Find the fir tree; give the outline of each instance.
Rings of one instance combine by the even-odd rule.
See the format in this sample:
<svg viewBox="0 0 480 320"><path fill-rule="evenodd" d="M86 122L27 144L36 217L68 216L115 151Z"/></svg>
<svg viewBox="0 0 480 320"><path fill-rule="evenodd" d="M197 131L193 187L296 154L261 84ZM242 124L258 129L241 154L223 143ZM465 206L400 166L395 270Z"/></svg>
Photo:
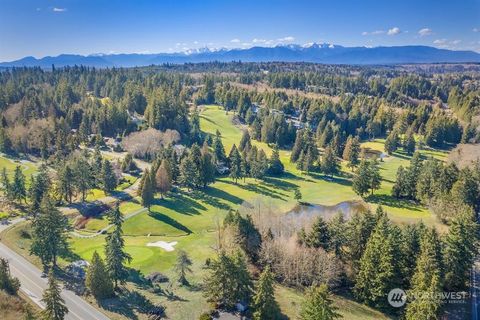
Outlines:
<svg viewBox="0 0 480 320"><path fill-rule="evenodd" d="M242 174L243 174L242 170L241 161L241 156L236 147L234 143L229 159L230 165L230 177L235 181L233 182L237 183L237 180L242 178Z"/></svg>
<svg viewBox="0 0 480 320"><path fill-rule="evenodd" d="M333 302L327 286L324 284L319 286L310 288L307 293L305 301L302 306L300 313L300 320L330 320L343 318L336 312L337 308L333 304Z"/></svg>
<svg viewBox="0 0 480 320"><path fill-rule="evenodd" d="M278 146L276 145L273 150L269 161L269 165L268 172L273 175L279 175L283 174L284 170L284 166L281 161L279 153Z"/></svg>
<svg viewBox="0 0 480 320"><path fill-rule="evenodd" d="M104 160L102 166L101 174L102 180L102 187L104 192L108 193L112 192L117 186L118 182L114 172L111 164L109 160Z"/></svg>
<svg viewBox="0 0 480 320"><path fill-rule="evenodd" d="M12 295L16 295L20 287L20 281L16 278L12 277L10 273L10 269L8 260L0 257L0 290L5 290L8 294Z"/></svg>
<svg viewBox="0 0 480 320"><path fill-rule="evenodd" d="M406 310L405 318L408 320L414 320L419 319L434 320L438 318L439 309L441 304L440 295L442 287L441 280L441 257L439 257L440 247L438 237L434 229L431 229L426 232L421 242L420 252L417 261L414 275L411 281L411 290L407 293L413 297L413 301L409 301Z"/></svg>
<svg viewBox="0 0 480 320"><path fill-rule="evenodd" d="M353 179L352 184L353 191L363 197L366 193L367 194L370 188L370 183L369 179L370 171L370 166L368 161L364 159L364 160L361 161L356 173L356 174Z"/></svg>
<svg viewBox="0 0 480 320"><path fill-rule="evenodd" d="M279 318L280 314L280 310L278 304L275 299L274 284L274 276L270 269L268 265L265 270L261 274L255 289L255 292L253 298L253 310L254 308L253 317L254 320L274 320Z"/></svg>
<svg viewBox="0 0 480 320"><path fill-rule="evenodd" d="M113 280L115 288L117 287L118 283L119 282L123 284L128 275L128 271L124 264L131 262L131 256L123 250L125 245L124 243L122 227L123 221L118 204L117 204L116 208L109 213L109 222L114 225L114 229L106 238L105 250L106 262L106 268L111 279Z"/></svg>
<svg viewBox="0 0 480 320"><path fill-rule="evenodd" d="M31 253L39 257L46 268L51 262L54 268L56 265L57 257L60 252L68 249L68 244L67 240L68 236L67 232L70 227L67 219L54 205L47 193L44 197L40 206L40 213L35 218L32 223L32 244L30 250Z"/></svg>
<svg viewBox="0 0 480 320"><path fill-rule="evenodd" d="M183 250L179 250L177 254L177 257L174 269L177 273L178 277L178 280L181 285L188 285L188 282L186 278L186 274L188 273L192 273L191 267L192 263L192 262L185 251Z"/></svg>
<svg viewBox="0 0 480 320"><path fill-rule="evenodd" d="M40 312L40 318L43 320L63 320L68 312L68 308L66 307L65 302L61 296L61 289L54 276L52 269L49 274L48 281L48 288L44 292L42 299L42 301L45 305L45 309Z"/></svg>
<svg viewBox="0 0 480 320"><path fill-rule="evenodd" d="M91 262L87 270L87 273L85 283L91 294L98 300L107 298L112 297L114 293L113 284L109 274L106 269L104 262L96 251L94 251Z"/></svg>
<svg viewBox="0 0 480 320"><path fill-rule="evenodd" d="M248 151L251 147L251 139L248 130L244 130L238 147L239 151L243 152L244 151Z"/></svg>
<svg viewBox="0 0 480 320"><path fill-rule="evenodd" d="M387 307L387 302L386 297L388 293L393 287L395 275L394 243L390 233L390 224L385 214L377 223L373 232L366 246L365 251L360 260L360 268L355 280L356 281L354 289L355 296L360 300L372 306L379 307Z"/></svg>
<svg viewBox="0 0 480 320"><path fill-rule="evenodd" d="M227 161L226 160L226 155L224 147L221 139L221 135L219 131L217 129L213 142L212 146L213 150L213 157L216 164L223 162Z"/></svg>
<svg viewBox="0 0 480 320"><path fill-rule="evenodd" d="M21 166L16 166L12 183L10 184L11 195L14 200L19 201L25 200L26 196L25 177L21 169Z"/></svg>
<svg viewBox="0 0 480 320"><path fill-rule="evenodd" d="M411 155L415 152L415 148L416 144L415 141L414 136L411 130L409 130L406 135L405 140L403 144L404 149L407 154Z"/></svg>
<svg viewBox="0 0 480 320"><path fill-rule="evenodd" d="M150 172L147 168L144 173L144 178L141 190L141 200L142 206L147 207L150 212L150 208L154 201L154 186Z"/></svg>
<svg viewBox="0 0 480 320"><path fill-rule="evenodd" d="M398 135L396 131L392 131L388 136L385 141L384 147L386 152L390 155L397 150L397 149L399 145L399 139Z"/></svg>
<svg viewBox="0 0 480 320"><path fill-rule="evenodd" d="M338 173L339 171L339 166L338 161L333 149L330 145L325 149L323 157L321 158L321 162L320 166L323 173L328 176L333 176L333 175Z"/></svg>
<svg viewBox="0 0 480 320"><path fill-rule="evenodd" d="M203 188L215 181L215 173L216 171L212 156L206 143L204 143L204 144L201 151L202 158L201 165L201 172Z"/></svg>

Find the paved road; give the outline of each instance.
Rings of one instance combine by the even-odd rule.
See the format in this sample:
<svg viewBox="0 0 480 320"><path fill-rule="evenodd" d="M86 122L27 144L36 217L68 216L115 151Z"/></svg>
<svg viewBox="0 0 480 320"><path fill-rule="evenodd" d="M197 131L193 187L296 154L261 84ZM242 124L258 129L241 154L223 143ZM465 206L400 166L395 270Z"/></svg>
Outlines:
<svg viewBox="0 0 480 320"><path fill-rule="evenodd" d="M27 260L6 246L2 243L0 243L0 256L8 260L10 265L11 274L19 279L21 283L21 290L33 301L42 308L45 308L41 300L44 289L47 287L47 279L41 277L41 271ZM62 295L70 312L66 316L66 320L108 320L109 318L70 290L62 289ZM9 226L10 225L0 225L0 233ZM17 219L11 222L13 223L17 223L23 220L21 219Z"/></svg>

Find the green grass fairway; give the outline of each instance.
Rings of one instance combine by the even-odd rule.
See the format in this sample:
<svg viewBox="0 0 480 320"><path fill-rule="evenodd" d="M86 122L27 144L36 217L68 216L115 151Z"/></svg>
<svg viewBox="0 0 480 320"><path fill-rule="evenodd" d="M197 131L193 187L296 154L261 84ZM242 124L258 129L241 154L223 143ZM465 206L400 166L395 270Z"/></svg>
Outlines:
<svg viewBox="0 0 480 320"><path fill-rule="evenodd" d="M16 166L20 165L22 169L23 172L27 178L27 182L29 180L30 176L36 172L37 168L36 164L30 161L26 160L22 160L14 158L12 158L2 154L0 154L0 170L3 170L3 168L6 168L7 172L11 177L16 167Z"/></svg>
<svg viewBox="0 0 480 320"><path fill-rule="evenodd" d="M193 274L188 277L193 286L191 288L179 287L175 282L161 286L164 290L168 290L181 299L174 299L142 290L152 301L166 306L166 312L170 319L194 319L209 308L200 290L196 289L201 283L206 272L204 268L206 258L214 257L217 240L217 226L229 209L235 209L245 202L251 202L260 198L272 205L277 212L287 212L297 204L293 197L294 190L299 188L303 196L303 201L315 204L334 205L344 201L361 199L351 189L351 173L342 162L343 174L330 179L318 173L304 174L289 162L290 152L286 150L280 150L280 156L287 172L281 177L269 177L259 181L249 178L234 183L229 177L221 177L214 183L203 190L189 192L184 190L171 194L163 199L158 196L150 212L143 211L138 198L122 203L120 209L123 215L128 217L123 226L126 246L126 250L133 258L131 266L144 275L157 271L166 275L172 280L176 280L173 268L178 249L186 250L193 262ZM395 200L390 194L399 165L408 166L410 157L399 152L379 163L383 179L382 186L374 195L366 198L367 204L373 210L380 204L384 207L393 221L397 223L412 223L422 220L429 225L440 225L434 216L426 209L412 202ZM243 129L232 123L233 113L226 114L224 110L217 106L205 106L200 113L200 124L203 131L212 135L219 128L227 153L234 143L239 144ZM97 251L103 256L105 240L105 234L90 238L71 238L70 243L74 254L70 259L91 259L93 252ZM335 296L334 300L345 319L388 319L384 315L343 297ZM293 319L297 318L302 301L302 293L277 285L277 298L284 314ZM22 238L20 231L26 224L14 228L3 235L7 242L23 254L28 256L29 239ZM88 220L82 234L91 235L109 224L105 216ZM177 242L174 251L168 252L158 247L147 246L148 243L158 241ZM363 147L383 152L383 140L378 139L373 141L363 143ZM253 143L270 155L272 150L267 144L253 140ZM444 157L444 153L433 150L427 150L422 153L440 158ZM103 196L103 192L96 190L88 199L96 199ZM113 319L126 319L117 313L109 313ZM59 262L64 265L68 262L63 259ZM37 263L34 257L28 258ZM130 217L133 212L138 214Z"/></svg>

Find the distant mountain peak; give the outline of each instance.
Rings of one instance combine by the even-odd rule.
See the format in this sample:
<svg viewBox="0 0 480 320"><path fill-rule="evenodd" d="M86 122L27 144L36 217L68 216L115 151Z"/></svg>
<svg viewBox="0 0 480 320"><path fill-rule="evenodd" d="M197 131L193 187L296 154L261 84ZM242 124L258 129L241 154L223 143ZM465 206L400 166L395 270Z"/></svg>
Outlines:
<svg viewBox="0 0 480 320"><path fill-rule="evenodd" d="M256 46L249 48L238 48L234 49L201 47L174 53L158 53L106 54L98 53L85 56L76 54L64 54L54 57L49 56L38 59L30 56L14 61L0 63L0 67L38 66L44 68L49 68L53 65L58 67L76 65L82 65L96 67L122 67L145 66L156 64L171 63L178 64L216 61L227 62L233 61L256 62L282 61L289 62L306 62L330 64L355 64L359 65L374 64L438 63L453 63L480 62L480 54L472 51L457 51L417 45L388 47L384 46L374 47L344 47L336 44L311 42L303 45L293 44L284 44L273 47L266 47Z"/></svg>

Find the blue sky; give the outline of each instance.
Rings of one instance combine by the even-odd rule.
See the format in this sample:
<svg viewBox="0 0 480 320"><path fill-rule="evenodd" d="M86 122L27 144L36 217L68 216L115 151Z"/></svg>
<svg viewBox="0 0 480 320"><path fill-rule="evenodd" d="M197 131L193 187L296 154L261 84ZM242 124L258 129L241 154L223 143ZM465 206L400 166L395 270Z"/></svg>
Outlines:
<svg viewBox="0 0 480 320"><path fill-rule="evenodd" d="M255 45L267 46L292 43L326 42L348 46L410 45L419 44L458 50L463 49L480 51L480 0L462 0L458 1L426 0L375 1L371 0L356 1L256 0L231 1L227 0L170 1L160 0L0 0L0 61L7 61L31 55L37 57L67 53L89 54L98 53L124 53L139 52L143 53L172 52L207 46L212 48L229 47L249 47Z"/></svg>

